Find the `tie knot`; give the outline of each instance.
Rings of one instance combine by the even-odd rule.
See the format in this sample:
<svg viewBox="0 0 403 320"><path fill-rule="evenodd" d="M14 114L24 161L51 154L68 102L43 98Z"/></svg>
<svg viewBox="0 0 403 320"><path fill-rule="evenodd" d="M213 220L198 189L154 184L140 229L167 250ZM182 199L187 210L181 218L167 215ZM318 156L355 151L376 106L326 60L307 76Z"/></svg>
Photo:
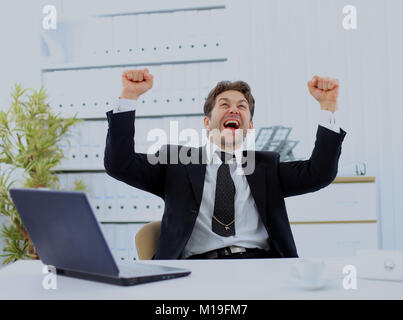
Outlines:
<svg viewBox="0 0 403 320"><path fill-rule="evenodd" d="M235 154L233 154L225 152L220 152L220 157L222 162L227 164L229 161L235 158Z"/></svg>

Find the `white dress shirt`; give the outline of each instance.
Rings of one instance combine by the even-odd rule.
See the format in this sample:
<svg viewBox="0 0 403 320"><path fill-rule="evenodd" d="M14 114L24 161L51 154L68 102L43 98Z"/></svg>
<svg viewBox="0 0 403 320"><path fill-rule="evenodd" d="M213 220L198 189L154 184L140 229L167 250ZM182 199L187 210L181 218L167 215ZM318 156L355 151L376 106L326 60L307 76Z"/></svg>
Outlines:
<svg viewBox="0 0 403 320"><path fill-rule="evenodd" d="M207 163L202 198L200 208L192 234L183 252L182 257L184 259L190 256L229 246L236 246L248 248L253 248L268 249L268 233L259 215L245 175L240 175L237 169L242 170L241 166L242 148L240 148L234 152L236 159L229 163L231 176L234 182L236 191L235 196L235 236L223 237L217 234L212 231L212 217L214 210L217 171L222 162L219 155L221 148L208 140L206 147ZM319 125L327 128L337 133L340 133L340 128L336 121L335 115L329 111L320 110L319 117ZM130 111L136 110L136 101L123 99L119 99L113 111L115 113Z"/></svg>

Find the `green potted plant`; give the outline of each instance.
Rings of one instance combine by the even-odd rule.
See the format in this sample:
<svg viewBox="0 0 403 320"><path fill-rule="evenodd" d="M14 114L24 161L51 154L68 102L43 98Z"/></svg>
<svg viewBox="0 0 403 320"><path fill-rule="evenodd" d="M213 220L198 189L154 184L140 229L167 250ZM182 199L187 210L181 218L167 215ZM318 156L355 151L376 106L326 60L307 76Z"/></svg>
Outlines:
<svg viewBox="0 0 403 320"><path fill-rule="evenodd" d="M6 216L7 222L2 225L1 234L5 241L4 252L1 256L5 258L3 265L22 259L39 259L38 255L11 199L9 193L10 187L41 188L60 189L59 179L54 169L59 165L64 156L62 150L59 146L60 142L71 134L70 129L81 121L75 117L69 118L63 118L58 114L54 115L47 101L48 97L43 87L39 90L24 89L19 85L15 85L12 95L11 107L6 111L0 111L0 215ZM73 189L82 191L86 187L82 181L78 181Z"/></svg>

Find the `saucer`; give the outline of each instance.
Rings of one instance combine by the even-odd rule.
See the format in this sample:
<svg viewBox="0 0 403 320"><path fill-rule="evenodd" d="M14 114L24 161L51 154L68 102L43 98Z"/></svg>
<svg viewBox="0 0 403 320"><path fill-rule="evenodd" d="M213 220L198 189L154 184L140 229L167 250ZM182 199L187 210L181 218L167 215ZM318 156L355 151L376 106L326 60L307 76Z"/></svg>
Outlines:
<svg viewBox="0 0 403 320"><path fill-rule="evenodd" d="M313 282L300 279L294 279L298 287L305 290L318 290L323 289L329 285L332 279L324 278L317 281Z"/></svg>

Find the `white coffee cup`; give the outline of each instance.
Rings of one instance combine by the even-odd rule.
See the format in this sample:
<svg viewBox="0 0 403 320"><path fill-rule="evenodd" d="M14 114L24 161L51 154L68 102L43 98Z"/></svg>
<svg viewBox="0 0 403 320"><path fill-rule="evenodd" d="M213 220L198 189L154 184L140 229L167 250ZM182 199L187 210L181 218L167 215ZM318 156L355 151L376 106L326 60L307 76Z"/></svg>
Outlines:
<svg viewBox="0 0 403 320"><path fill-rule="evenodd" d="M326 266L323 260L311 259L299 259L295 264L295 268L294 273L299 285L305 288L312 289L318 289L323 287L327 283L326 279L324 275Z"/></svg>

